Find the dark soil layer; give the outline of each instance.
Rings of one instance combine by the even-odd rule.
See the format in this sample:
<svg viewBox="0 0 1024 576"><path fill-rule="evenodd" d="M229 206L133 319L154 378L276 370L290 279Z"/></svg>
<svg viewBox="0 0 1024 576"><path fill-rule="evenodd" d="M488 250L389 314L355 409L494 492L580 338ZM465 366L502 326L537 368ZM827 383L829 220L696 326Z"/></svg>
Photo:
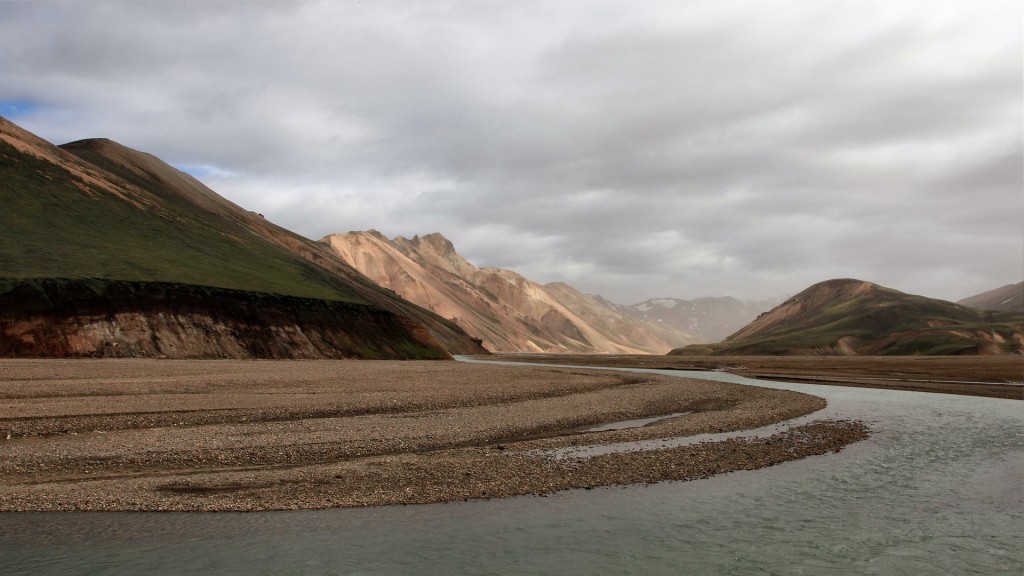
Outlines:
<svg viewBox="0 0 1024 576"><path fill-rule="evenodd" d="M693 357L635 355L571 355L503 354L490 356L485 359L584 366L610 366L676 370L723 371L751 378L791 382L956 394L1024 400L1024 357L1017 355L993 356L856 356L848 357L802 356L761 356Z"/></svg>
<svg viewBox="0 0 1024 576"><path fill-rule="evenodd" d="M446 359L450 356L423 326L394 313L368 304L249 292L224 288L156 282L115 281L94 279L42 279L19 281L0 295L0 357L100 357L330 359L355 358L422 359Z"/></svg>

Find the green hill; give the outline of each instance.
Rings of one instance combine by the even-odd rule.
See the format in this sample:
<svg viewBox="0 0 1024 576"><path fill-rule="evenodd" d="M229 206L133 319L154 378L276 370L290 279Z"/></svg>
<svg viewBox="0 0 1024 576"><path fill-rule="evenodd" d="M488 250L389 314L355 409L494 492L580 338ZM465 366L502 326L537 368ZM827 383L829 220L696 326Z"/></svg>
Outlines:
<svg viewBox="0 0 1024 576"><path fill-rule="evenodd" d="M0 195L5 209L0 212L0 278L7 280L54 277L173 282L335 300L365 302L358 294L328 273L237 224L201 208L162 180L123 179L100 171L72 154L60 155L61 164L15 148L8 140L0 140ZM118 146L109 142L71 144L66 150L82 153L85 158L100 159L97 148Z"/></svg>
<svg viewBox="0 0 1024 576"><path fill-rule="evenodd" d="M944 301L907 294L860 280L838 279L816 284L759 317L749 325L717 344L676 349L671 354L758 355L787 355L810 354L833 355L928 355L1024 353L1024 313L984 311Z"/></svg>

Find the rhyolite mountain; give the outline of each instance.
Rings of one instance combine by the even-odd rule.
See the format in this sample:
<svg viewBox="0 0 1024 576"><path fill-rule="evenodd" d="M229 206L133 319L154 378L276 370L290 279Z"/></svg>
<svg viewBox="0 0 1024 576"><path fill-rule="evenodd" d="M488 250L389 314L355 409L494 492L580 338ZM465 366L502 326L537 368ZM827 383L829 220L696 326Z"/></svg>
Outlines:
<svg viewBox="0 0 1024 576"><path fill-rule="evenodd" d="M1024 281L1004 286L959 300L958 304L984 310L995 310L1024 312Z"/></svg>
<svg viewBox="0 0 1024 576"><path fill-rule="evenodd" d="M678 355L928 355L1024 353L1024 314L1004 311L985 311L945 301L907 294L868 282L852 279L836 279L815 284L762 315L718 344L688 346L670 352Z"/></svg>
<svg viewBox="0 0 1024 576"><path fill-rule="evenodd" d="M325 246L279 227L223 198L193 178L152 156L104 139L78 141L57 147L0 117L0 349L0 356L117 356L271 358L448 358L450 353L485 353L483 348L456 325L385 290L355 271Z"/></svg>
<svg viewBox="0 0 1024 576"><path fill-rule="evenodd" d="M698 337L664 323L630 317L602 298L585 294L564 283L540 284L509 270L477 267L458 254L450 241L438 232L409 239L400 236L390 239L372 230L331 235L321 240L355 268L376 282L393 290L401 296L456 322L472 335L480 338L489 350L511 352L662 353L681 345L701 341Z"/></svg>
<svg viewBox="0 0 1024 576"><path fill-rule="evenodd" d="M718 342L747 325L762 313L781 303L783 299L742 300L728 296L722 297L706 297L689 300L676 298L655 298L631 305L615 305L616 309L631 317L670 326L698 337L702 343L711 343Z"/></svg>

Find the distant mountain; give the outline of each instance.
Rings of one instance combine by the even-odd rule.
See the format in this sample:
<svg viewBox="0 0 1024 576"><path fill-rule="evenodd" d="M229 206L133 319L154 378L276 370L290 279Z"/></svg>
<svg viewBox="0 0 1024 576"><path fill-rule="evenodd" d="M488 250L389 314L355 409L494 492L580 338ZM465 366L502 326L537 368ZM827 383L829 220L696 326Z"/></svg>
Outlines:
<svg viewBox="0 0 1024 576"><path fill-rule="evenodd" d="M484 351L457 326L403 300L365 278L321 244L305 239L229 202L188 175L152 156L104 139L84 140L56 147L0 117L0 302L0 356L22 356L325 357L435 358Z"/></svg>
<svg viewBox="0 0 1024 576"><path fill-rule="evenodd" d="M708 297L691 300L672 298L660 298L647 300L637 304L626 306L616 306L616 309L634 318L660 323L694 335L706 343L718 342L751 322L760 314L781 303L782 299L742 300L728 297Z"/></svg>
<svg viewBox="0 0 1024 576"><path fill-rule="evenodd" d="M450 241L439 233L408 239L400 236L390 240L373 230L331 235L321 240L352 266L376 282L395 291L399 295L459 324L469 333L480 338L488 349L495 351L536 352L664 353L675 346L700 341L691 334L627 316L602 299L584 294L564 283L541 285L509 270L476 267L458 254Z"/></svg>
<svg viewBox="0 0 1024 576"><path fill-rule="evenodd" d="M984 310L995 310L1024 312L1024 281L1016 284L1008 285L963 299L956 303Z"/></svg>
<svg viewBox="0 0 1024 576"><path fill-rule="evenodd" d="M671 354L760 355L900 355L985 354L1024 353L1024 313L983 311L949 302L911 295L860 280L838 279L816 284L764 314L719 344L691 346L675 350Z"/></svg>

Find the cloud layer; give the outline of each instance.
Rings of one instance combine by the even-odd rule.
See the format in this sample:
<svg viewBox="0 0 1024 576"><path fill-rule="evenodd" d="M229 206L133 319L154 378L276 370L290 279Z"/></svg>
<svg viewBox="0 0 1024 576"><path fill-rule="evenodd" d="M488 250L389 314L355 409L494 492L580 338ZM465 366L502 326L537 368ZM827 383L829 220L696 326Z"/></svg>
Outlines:
<svg viewBox="0 0 1024 576"><path fill-rule="evenodd" d="M441 231L477 265L510 268L542 282L561 280L625 304L660 296L779 296L831 277L855 277L934 297L956 299L1024 278L1024 175L1022 171L1022 10L1020 2L855 2L844 0L761 2L568 2L552 2L0 3L0 113L53 142L105 136L185 168L231 199L309 237L374 227L391 236Z"/></svg>

